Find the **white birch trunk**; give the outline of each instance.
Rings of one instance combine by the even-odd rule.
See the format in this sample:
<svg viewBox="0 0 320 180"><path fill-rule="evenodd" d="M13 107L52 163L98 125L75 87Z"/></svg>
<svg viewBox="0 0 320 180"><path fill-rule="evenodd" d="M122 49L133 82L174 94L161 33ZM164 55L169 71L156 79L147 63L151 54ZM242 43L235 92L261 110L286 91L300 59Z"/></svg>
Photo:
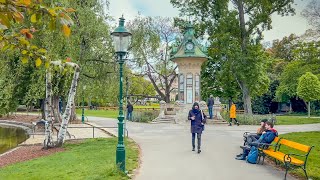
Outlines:
<svg viewBox="0 0 320 180"><path fill-rule="evenodd" d="M52 128L52 111L51 113L52 107L52 88L51 75L51 71L50 67L49 67L46 72L46 91L45 108L44 106L46 124L45 125L45 133L44 148L47 149L50 147L53 147L54 143L53 145L52 133L53 135Z"/></svg>
<svg viewBox="0 0 320 180"><path fill-rule="evenodd" d="M78 79L79 79L80 69L78 65L74 63L67 62L66 64L65 62L65 66L70 66L74 68L75 70L75 71L71 85L68 96L68 99L65 111L64 112L62 117L62 121L58 135L57 146L62 146L63 142L64 144L65 137L67 130L67 128L71 114L71 109L74 104L74 99L76 91Z"/></svg>

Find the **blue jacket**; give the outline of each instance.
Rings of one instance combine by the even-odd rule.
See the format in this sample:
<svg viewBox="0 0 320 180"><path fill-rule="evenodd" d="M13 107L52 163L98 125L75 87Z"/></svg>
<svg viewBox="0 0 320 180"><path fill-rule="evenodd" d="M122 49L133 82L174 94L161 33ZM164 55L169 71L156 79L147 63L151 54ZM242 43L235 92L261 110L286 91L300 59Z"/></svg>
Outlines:
<svg viewBox="0 0 320 180"><path fill-rule="evenodd" d="M269 144L272 143L272 142L275 138L276 137L278 136L278 132L274 129L273 128L269 130L264 131L267 133L262 134L258 141L260 143L265 143Z"/></svg>
<svg viewBox="0 0 320 180"><path fill-rule="evenodd" d="M192 110L190 110L188 116L188 120L192 121L191 122L191 133L202 133L204 126L203 124L207 123L206 122L206 115L201 111L198 111L200 112L195 114ZM191 116L192 118L194 115L195 119L196 120L191 120ZM203 119L201 113L201 112L203 113Z"/></svg>

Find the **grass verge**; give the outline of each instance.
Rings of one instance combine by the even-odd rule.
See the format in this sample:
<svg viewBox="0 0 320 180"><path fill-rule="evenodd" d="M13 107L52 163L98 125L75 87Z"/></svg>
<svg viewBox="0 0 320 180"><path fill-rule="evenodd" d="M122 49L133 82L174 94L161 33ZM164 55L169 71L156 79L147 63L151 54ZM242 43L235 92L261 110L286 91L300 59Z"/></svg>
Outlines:
<svg viewBox="0 0 320 180"><path fill-rule="evenodd" d="M307 163L307 171L309 178L313 179L314 180L320 180L320 151L320 141L319 139L320 135L320 131L315 131L317 132L303 132L291 133L280 135L280 137L303 144L310 146L316 146L311 150ZM293 149L282 146L280 150L285 153L298 153L302 153ZM291 171L294 174L304 177L304 174L300 167Z"/></svg>
<svg viewBox="0 0 320 180"><path fill-rule="evenodd" d="M107 118L115 118L115 120L118 116L118 112L119 114L118 110L89 110L85 109L84 114L86 116L104 117ZM76 114L79 116L83 115L82 114L82 110L80 109L76 109Z"/></svg>
<svg viewBox="0 0 320 180"><path fill-rule="evenodd" d="M320 123L320 117L313 117L309 118L305 116L276 116L276 124L281 125L285 125L302 124L309 124Z"/></svg>
<svg viewBox="0 0 320 180"><path fill-rule="evenodd" d="M57 153L49 156L15 164L0 169L0 179L12 180L19 179L28 179L32 180L43 179L62 179L66 180L77 179L97 179L120 180L125 180L130 178L118 170L115 164L117 138L108 138L106 139L100 138L98 139L90 139L78 144L72 144L66 143L64 146L66 151ZM126 170L130 173L138 167L139 159L139 153L138 146L131 140L126 140Z"/></svg>

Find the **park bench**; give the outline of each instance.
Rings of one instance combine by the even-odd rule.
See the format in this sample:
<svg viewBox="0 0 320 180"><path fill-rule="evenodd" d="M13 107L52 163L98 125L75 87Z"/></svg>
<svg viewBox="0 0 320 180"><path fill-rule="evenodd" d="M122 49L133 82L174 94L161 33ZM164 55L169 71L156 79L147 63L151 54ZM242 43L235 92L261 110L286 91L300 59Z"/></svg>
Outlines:
<svg viewBox="0 0 320 180"><path fill-rule="evenodd" d="M313 146L309 146L292 141L285 139L276 137L272 144L264 144L260 146L259 151L259 158L258 163L260 160L261 155L263 157L262 164L263 164L266 155L270 157L275 159L276 164L283 163L286 170L285 174L285 178L286 180L287 173L290 168L300 167L303 170L306 177L308 180L308 174L307 176L306 168L308 157ZM286 153L282 152L280 148L282 147L283 146L289 147L292 152L292 148L293 149L297 152L301 152L299 154L295 153Z"/></svg>

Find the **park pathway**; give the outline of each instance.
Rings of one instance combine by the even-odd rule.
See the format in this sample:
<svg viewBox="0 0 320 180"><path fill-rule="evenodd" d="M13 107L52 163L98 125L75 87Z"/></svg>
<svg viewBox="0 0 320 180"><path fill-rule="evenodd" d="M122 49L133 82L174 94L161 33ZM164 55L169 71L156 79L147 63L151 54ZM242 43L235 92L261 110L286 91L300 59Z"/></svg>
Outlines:
<svg viewBox="0 0 320 180"><path fill-rule="evenodd" d="M284 171L279 171L268 165L257 165L249 164L244 161L234 160L235 155L241 152L239 146L242 142L242 136L243 132L248 131L252 132L256 130L258 126L234 126L230 127L225 125L207 125L203 134L202 144L202 150L201 155L191 151L191 137L189 124L182 125L174 124L154 124L136 123L128 122L127 126L129 133L129 137L133 138L140 146L142 151L141 166L135 179L138 180L192 180L196 179L207 180L213 180L217 179L226 180L240 179L247 180L272 180L283 179L284 175ZM276 126L279 133L286 133L291 132L320 130L320 124L314 124L310 125L298 125ZM89 123L99 126L117 126L117 120L105 118L89 117ZM117 128L106 129L117 136ZM294 179L292 176L287 179Z"/></svg>

